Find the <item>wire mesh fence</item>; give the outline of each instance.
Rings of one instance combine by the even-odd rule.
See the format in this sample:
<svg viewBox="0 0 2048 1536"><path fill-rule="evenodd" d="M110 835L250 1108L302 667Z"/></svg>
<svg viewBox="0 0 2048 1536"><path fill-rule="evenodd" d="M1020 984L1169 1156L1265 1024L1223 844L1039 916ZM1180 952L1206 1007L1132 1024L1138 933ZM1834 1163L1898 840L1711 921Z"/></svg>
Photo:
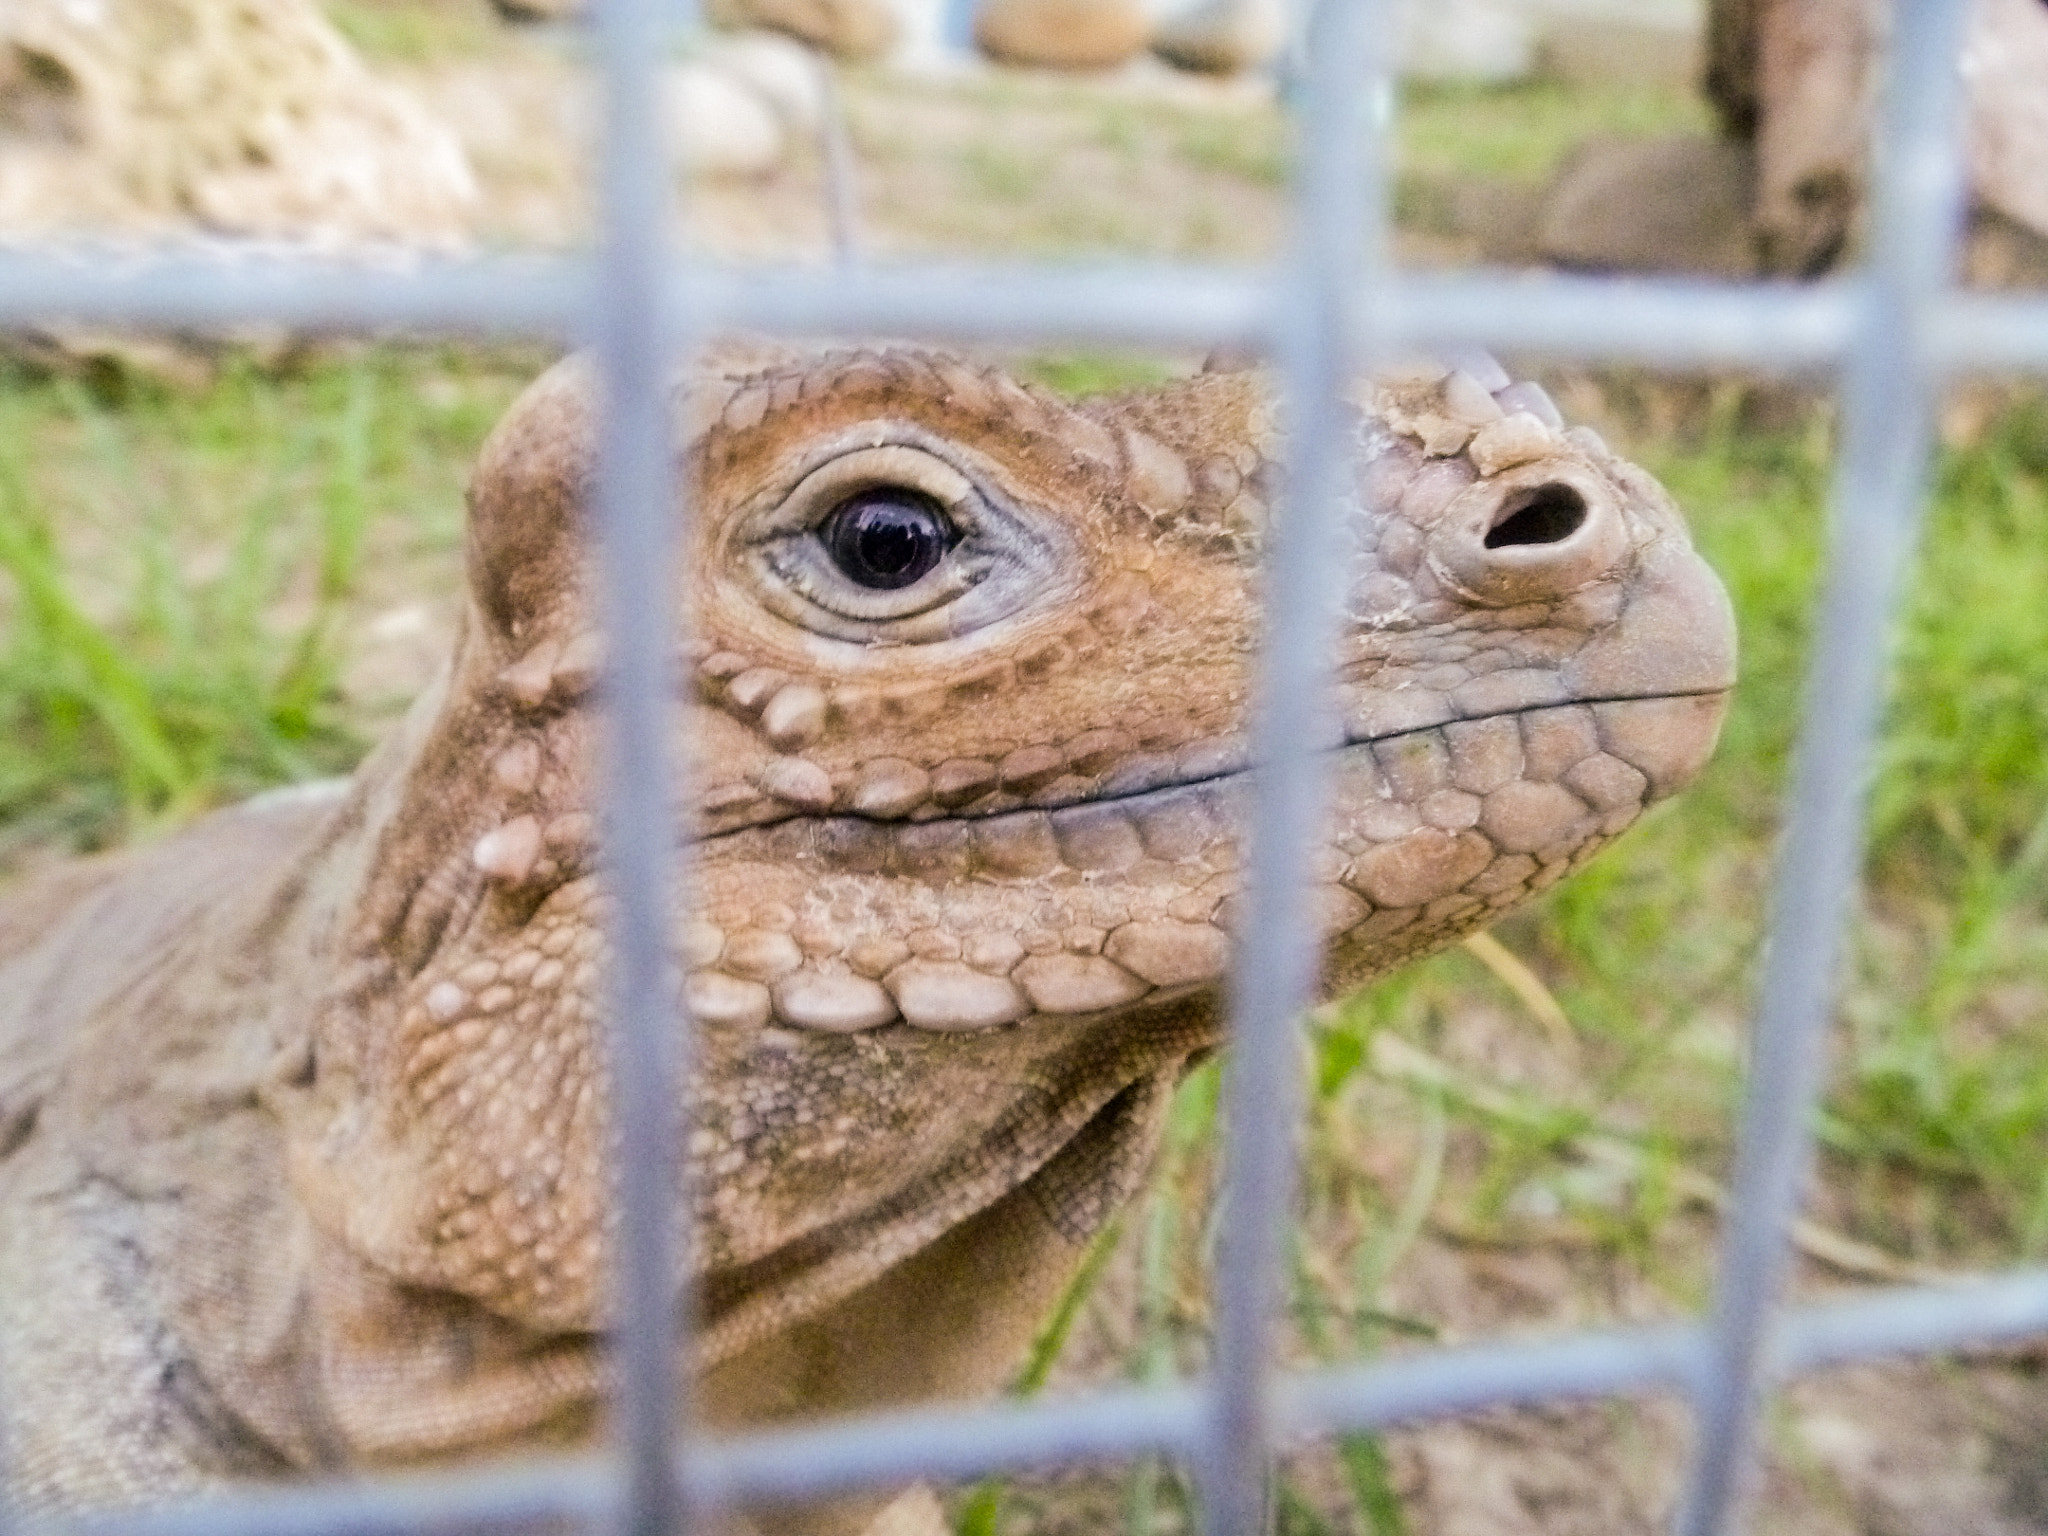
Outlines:
<svg viewBox="0 0 2048 1536"><path fill-rule="evenodd" d="M1392 97L1384 0L1322 0L1306 48L1296 241L1288 259L1254 275L1183 266L1081 270L905 267L822 273L745 271L673 257L664 244L670 182L657 121L661 0L606 0L596 26L608 103L600 241L591 259L510 257L366 269L277 257L92 260L22 250L0 258L0 324L51 319L193 327L246 323L544 333L592 345L606 403L598 520L612 672L606 841L615 908L612 1059L619 1154L614 1452L461 1475L260 1492L195 1505L71 1520L63 1529L134 1533L367 1533L534 1528L567 1521L655 1536L753 1499L803 1500L923 1478L953 1480L1082 1458L1181 1457L1196 1468L1211 1536L1249 1536L1263 1528L1266 1469L1278 1445L1496 1405L1673 1389L1693 1402L1698 1444L1678 1527L1687 1536L1730 1530L1755 1449L1756 1408L1774 1380L1847 1361L1984 1344L2048 1330L2048 1271L2014 1273L1948 1289L1899 1289L1828 1307L1784 1307L1788 1231L1804 1183L1833 981L1860 860L1860 798L1882 701L1884 643L1925 497L1937 389L1958 370L2048 369L2048 301L1956 293L1951 260L1963 199L1956 65L1966 7L1957 0L1898 0L1867 260L1860 276L1806 288L1406 274L1387 261L1384 159ZM1235 975L1226 1188L1232 1238L1218 1258L1216 1364L1207 1379L1060 1401L886 1414L725 1439L692 1430L671 1286L689 1236L673 1225L678 1106L670 1092L688 1049L664 981L676 773L666 754L669 638L683 624L662 578L676 531L664 377L691 337L710 331L1260 345L1280 361L1290 438L1292 511L1272 561L1255 734L1246 939ZM1321 754L1301 750L1331 656L1341 600L1329 556L1348 479L1339 402L1349 377L1388 350L1470 344L1596 361L1840 369L1843 430L1832 499L1832 554L1779 870L1736 1178L1713 1312L1700 1322L1451 1349L1299 1374L1271 1366L1295 1131L1292 1034L1318 964L1304 875L1327 784Z"/></svg>

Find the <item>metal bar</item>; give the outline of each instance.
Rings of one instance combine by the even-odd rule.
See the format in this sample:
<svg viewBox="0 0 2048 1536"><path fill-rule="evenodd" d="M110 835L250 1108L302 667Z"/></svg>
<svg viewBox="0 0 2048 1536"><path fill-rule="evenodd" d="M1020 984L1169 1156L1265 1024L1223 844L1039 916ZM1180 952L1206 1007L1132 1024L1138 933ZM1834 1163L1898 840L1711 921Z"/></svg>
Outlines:
<svg viewBox="0 0 2048 1536"><path fill-rule="evenodd" d="M1871 274L1844 385L1844 423L1832 500L1830 573L1809 674L1788 824L1779 854L1769 944L1723 1254L1710 1366L1696 1396L1699 1452L1676 1528L1684 1536L1716 1536L1733 1528L1753 1457L1754 1424L1769 1374L1772 1322L1789 1266L1788 1232L1803 1195L1812 1160L1810 1117L1817 1101L1837 968L1861 859L1863 794L1883 702L1890 623L1912 554L1932 445L1933 369L1925 339L1927 300L1945 286L1963 203L1963 173L1955 132L1965 5L1959 0L1901 0L1895 11L1873 188Z"/></svg>
<svg viewBox="0 0 2048 1536"><path fill-rule="evenodd" d="M887 1413L697 1444L684 1458L685 1481L704 1505L819 1497L918 1478L963 1479L1036 1465L1196 1450L1205 1431L1206 1382L1114 1391L1069 1400ZM1273 1384L1275 1432L1283 1442L1455 1416L1482 1406L1685 1388L1705 1371L1709 1335L1697 1325L1668 1325L1602 1333L1580 1332L1555 1340L1435 1349L1366 1364L1281 1376ZM512 1470L242 1493L161 1508L37 1523L33 1536L403 1536L426 1529L524 1530L557 1522L603 1523L618 1506L609 1461L585 1457L537 1463ZM1890 1356L1940 1353L2048 1334L2048 1270L2036 1269L1966 1286L1902 1288L1787 1313L1777 1339L1776 1366L1788 1374Z"/></svg>
<svg viewBox="0 0 2048 1536"><path fill-rule="evenodd" d="M2048 301L2039 297L1968 293L1947 295L1929 304L1929 345L1940 360L1944 373L2038 371L2048 367Z"/></svg>
<svg viewBox="0 0 2048 1536"><path fill-rule="evenodd" d="M210 328L264 320L299 326L577 334L592 320L605 401L598 513L611 652L606 851L615 898L613 1092L619 1147L619 1455L435 1478L275 1492L38 1525L36 1529L157 1536L333 1536L619 1524L641 1536L675 1529L687 1506L813 1498L922 1477L959 1478L1049 1462L1160 1453L1202 1457L1209 1530L1243 1536L1259 1528L1265 1459L1275 1442L1547 1399L1690 1388L1702 1409L1702 1451L1681 1530L1699 1536L1722 1530L1747 1461L1758 1389L1777 1375L1885 1355L1953 1349L2048 1332L2048 1271L2015 1274L1969 1288L1907 1290L1778 1314L1784 1231L1811 1155L1802 1122L1813 1100L1841 914L1857 868L1857 785L1881 702L1881 633L1910 548L1929 439L1929 390L1943 371L2048 367L2048 301L1943 292L1958 170L1946 133L1961 6L1904 0L1879 178L1871 275L1804 287L1388 271L1378 261L1384 203L1370 92L1346 90L1377 41L1363 5L1330 0L1313 62L1297 256L1281 274L1173 264L1060 272L989 265L872 267L835 276L662 262L666 177L654 113L660 0L605 0L598 41L609 90L602 238L595 258L536 256L345 265L269 247L166 256L132 252L0 252L0 325L71 320ZM871 333L986 341L1080 337L1158 346L1280 340L1296 452L1262 658L1249 937L1232 987L1241 1040L1230 1083L1231 1163L1216 1372L1210 1381L1061 1402L893 1413L708 1443L680 1441L685 1399L675 1365L677 1093L684 1057L667 969L666 906L678 884L663 677L672 631L664 607L673 522L664 383L687 321L786 334ZM1286 1378L1266 1370L1292 1177L1293 1021L1318 961L1300 878L1326 788L1314 741L1343 560L1333 556L1347 477L1334 407L1353 355L1393 345L1477 344L1570 358L1803 370L1849 361L1845 441L1834 495L1836 547L1781 875L1721 1293L1712 1329L1682 1325L1440 1351Z"/></svg>
<svg viewBox="0 0 2048 1536"><path fill-rule="evenodd" d="M2048 1271L2034 1270L1949 1288L1906 1288L1831 1306L1793 1311L1786 1316L1776 1351L1778 1366L1785 1372L1800 1372L1885 1356L1937 1353L1953 1349L1986 1348L2048 1333Z"/></svg>
<svg viewBox="0 0 2048 1536"><path fill-rule="evenodd" d="M1289 478L1268 556L1252 745L1254 768L1245 888L1248 917L1234 957L1230 989L1232 1050L1225 1077L1226 1150L1217 1272L1214 1386L1207 1443L1197 1469L1208 1536L1257 1536L1266 1529L1267 1470L1273 1441L1270 1364L1286 1274L1287 1235L1292 1219L1299 1089L1298 1028L1322 967L1321 937L1306 874L1321 833L1330 789L1330 755L1315 748L1328 733L1331 677L1353 552L1354 477L1345 393L1355 376L1369 296L1385 263L1383 132L1390 97L1378 0L1321 0L1311 17L1291 293L1274 340L1283 371Z"/></svg>
<svg viewBox="0 0 2048 1536"><path fill-rule="evenodd" d="M775 1431L706 1446L690 1458L690 1478L705 1490L706 1501L721 1505L806 1499L921 1479L959 1481L1002 1470L1154 1454L1191 1455L1201 1451L1207 1419L1205 1393L1193 1384L1160 1389L1128 1388L1067 1400L861 1415L842 1421Z"/></svg>
<svg viewBox="0 0 2048 1536"><path fill-rule="evenodd" d="M1582 1332L1561 1340L1522 1344L1507 1343L1439 1350L1296 1377L1281 1385L1282 1423L1293 1440L1449 1416L1489 1406L1635 1394L1653 1388L1682 1389L1692 1385L1704 1360L1705 1333L1695 1325L1669 1326L1603 1333Z"/></svg>
<svg viewBox="0 0 2048 1536"><path fill-rule="evenodd" d="M593 276L587 260L536 255L457 261L410 259L377 266L254 252L210 255L83 250L67 253L0 252L0 326L26 326L60 317L73 323L211 329L261 322L311 329L503 331L566 336L579 329ZM1086 267L1056 272L1026 266L908 264L865 268L845 276L703 263L670 267L670 301L685 292L700 324L794 335L888 334L931 339L1014 341L1069 337L1172 346L1263 342L1276 322L1270 273L1188 265ZM1743 364L1798 369L1826 366L1842 354L1857 306L1852 284L1747 291L1702 283L1388 273L1381 280L1388 332L1418 343L1476 344L1569 357L1597 357L1620 351L1673 365ZM2002 313L1972 324L1969 335L2002 361L2013 361L2016 332ZM2038 349L2019 357L2048 366L2048 338L2037 324Z"/></svg>
<svg viewBox="0 0 2048 1536"><path fill-rule="evenodd" d="M613 1273L614 1422L625 1469L616 1529L630 1536L667 1536L684 1528L685 1510L672 1453L685 1418L676 1326L686 1235L679 1231L680 1118L687 1059L679 989L671 976L669 904L684 882L671 802L669 593L676 494L668 441L669 324L663 266L669 179L657 108L663 33L659 0L604 0L597 15L597 50L606 96L600 248L593 320L601 387L598 527L608 653L603 854L612 909L608 1099L615 1127L617 1215L608 1237Z"/></svg>
<svg viewBox="0 0 2048 1536"><path fill-rule="evenodd" d="M306 328L572 335L582 323L593 272L584 258L535 254L450 261L405 256L381 267L275 253L157 254L98 250L0 253L0 326L27 326L59 317L77 323L211 329L261 322ZM1184 264L1046 268L912 263L865 268L841 277L801 270L672 263L667 283L672 312L685 293L697 323L787 335L887 334L924 339L997 342L1075 338L1170 346L1263 342L1275 324L1269 273ZM1622 356L1660 366L1810 371L1845 357L1867 289L1857 277L1809 285L1737 285L1676 280L1389 272L1378 295L1388 344L1483 346L1582 361ZM1944 372L2048 369L2048 303L2029 297L1958 293L1928 300L1927 348Z"/></svg>
<svg viewBox="0 0 2048 1536"><path fill-rule="evenodd" d="M0 328L56 323L214 330L252 324L277 324L306 329L501 331L567 336L581 328L595 277L589 260L534 254L453 261L401 251L349 263L273 245L240 246L223 243L157 250L89 245L0 251Z"/></svg>

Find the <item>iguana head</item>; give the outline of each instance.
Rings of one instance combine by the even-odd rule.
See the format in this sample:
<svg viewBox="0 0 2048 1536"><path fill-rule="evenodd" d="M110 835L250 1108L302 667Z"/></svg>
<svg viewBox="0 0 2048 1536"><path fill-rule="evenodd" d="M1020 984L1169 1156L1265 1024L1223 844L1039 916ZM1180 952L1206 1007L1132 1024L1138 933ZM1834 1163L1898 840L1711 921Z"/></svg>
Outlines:
<svg viewBox="0 0 2048 1536"><path fill-rule="evenodd" d="M889 348L704 367L676 397L691 520L679 572L696 628L678 652L677 743L688 756L697 876L673 939L680 993L701 1027L691 1140L710 1359L852 1290L991 1202L1029 1183L1053 1223L1080 1238L1132 1187L1165 1092L1190 1056L1214 1043L1236 906L1261 549L1277 498L1275 410L1260 374L1218 373L1077 407L945 354ZM593 839L601 645L585 550L595 407L586 369L570 362L535 383L488 440L471 491L469 614L447 680L359 790L379 838L348 940L357 963L321 1011L294 1166L309 1207L373 1265L541 1331L601 1326L605 1175L602 883ZM1429 370L1361 392L1334 806L1315 871L1333 990L1444 944L1553 884L1692 775L1710 751L1733 672L1730 610L1662 490L1586 432L1558 433L1542 396Z"/></svg>

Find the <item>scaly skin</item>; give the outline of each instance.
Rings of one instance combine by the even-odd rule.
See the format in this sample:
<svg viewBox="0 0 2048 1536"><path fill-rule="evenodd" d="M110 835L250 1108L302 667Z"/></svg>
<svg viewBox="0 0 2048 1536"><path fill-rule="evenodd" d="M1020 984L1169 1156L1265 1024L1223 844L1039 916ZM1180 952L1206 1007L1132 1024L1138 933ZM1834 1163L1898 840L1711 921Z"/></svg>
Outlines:
<svg viewBox="0 0 2048 1536"><path fill-rule="evenodd" d="M677 398L696 515L684 561L697 635L680 657L699 873L674 949L702 1036L692 1095L703 1402L723 1425L990 1390L1094 1233L1141 1179L1172 1084L1216 1039L1235 897L1259 554L1276 477L1272 407L1256 373L1214 374L1073 408L949 356L893 349L710 362ZM167 1496L246 1477L445 1461L511 1447L582 1442L597 1431L606 1304L601 892L590 836L599 654L581 547L593 434L588 378L571 362L537 382L486 443L472 489L469 610L447 674L343 792L285 794L225 813L163 847L59 871L0 908L0 1331L14 1494L33 1508ZM1333 992L1443 945L1556 882L1692 774L1710 751L1734 661L1727 604L1660 488L1585 433L1553 433L1541 398L1428 372L1366 390L1358 420L1360 502L1332 730L1337 800L1315 871ZM955 541L929 576L895 591L850 580L819 526L849 494L880 485L927 495ZM868 1499L759 1528L853 1532L879 1507Z"/></svg>

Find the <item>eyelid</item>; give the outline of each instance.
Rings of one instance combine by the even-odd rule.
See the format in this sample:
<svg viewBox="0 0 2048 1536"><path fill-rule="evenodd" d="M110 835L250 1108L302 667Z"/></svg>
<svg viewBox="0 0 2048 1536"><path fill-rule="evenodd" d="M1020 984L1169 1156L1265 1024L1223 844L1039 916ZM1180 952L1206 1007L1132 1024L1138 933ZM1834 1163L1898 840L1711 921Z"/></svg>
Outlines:
<svg viewBox="0 0 2048 1536"><path fill-rule="evenodd" d="M953 522L957 533L970 532L977 520L971 515L977 493L971 479L925 450L898 445L887 445L847 452L818 467L802 479L760 527L759 535L771 539L817 528L850 497L864 490L886 487L918 492L934 500Z"/></svg>
<svg viewBox="0 0 2048 1536"><path fill-rule="evenodd" d="M735 596L814 636L862 647L931 643L965 637L1018 613L1055 604L1072 589L1078 554L1060 521L1041 514L1005 486L1000 464L931 434L916 424L890 420L861 423L815 445L806 468L791 466L795 479L762 488L733 524L726 558ZM929 497L954 531L952 547L934 570L903 589L859 587L834 564L823 543L823 526L835 510L864 491L887 488Z"/></svg>

